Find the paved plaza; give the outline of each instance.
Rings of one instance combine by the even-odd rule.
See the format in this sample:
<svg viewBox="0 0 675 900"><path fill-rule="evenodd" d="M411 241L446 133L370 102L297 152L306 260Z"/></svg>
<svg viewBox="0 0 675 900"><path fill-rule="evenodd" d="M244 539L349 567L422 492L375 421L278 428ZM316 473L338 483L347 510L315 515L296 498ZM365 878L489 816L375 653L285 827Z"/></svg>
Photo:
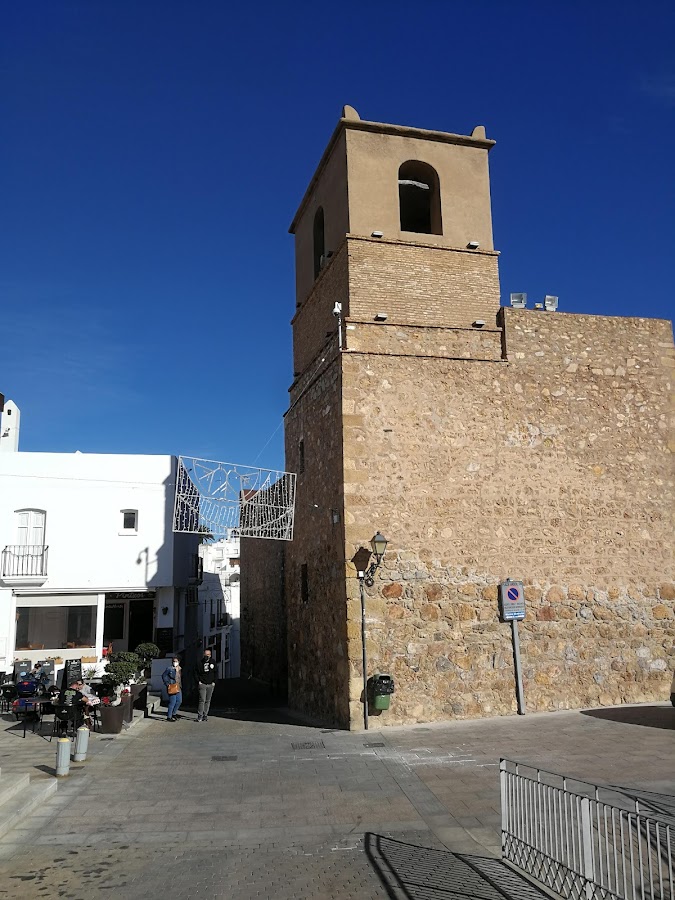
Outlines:
<svg viewBox="0 0 675 900"><path fill-rule="evenodd" d="M129 900L210 896L216 898L399 898L409 900L457 900L461 898L529 900L542 895L500 863L499 758L505 757L591 781L675 795L675 709L661 704L586 712L564 712L350 733L293 724L280 710L219 710L201 725L189 711L175 724L156 716L138 722L129 733L108 741L97 735L95 751L59 788L47 805L0 841L0 898L89 898L119 891ZM54 746L31 734L25 740L14 737L38 777L48 777L46 760L37 763L37 753L51 754ZM9 738L2 736L0 766L6 767Z"/></svg>

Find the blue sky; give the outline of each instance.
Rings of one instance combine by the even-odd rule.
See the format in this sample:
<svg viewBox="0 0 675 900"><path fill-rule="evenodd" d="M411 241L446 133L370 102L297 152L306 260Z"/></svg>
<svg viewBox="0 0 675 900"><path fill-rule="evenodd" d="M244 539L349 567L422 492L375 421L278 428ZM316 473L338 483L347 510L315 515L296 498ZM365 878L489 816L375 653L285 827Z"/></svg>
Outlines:
<svg viewBox="0 0 675 900"><path fill-rule="evenodd" d="M293 246L287 228L344 103L355 106L362 118L464 133L481 123L498 145L490 153L495 244L500 251L501 292L526 291L532 300L554 293L565 311L672 318L675 232L675 5L671 2L524 2L312 3L138 2L5 2L0 14L1 102L0 183L0 390L22 407L22 450L176 453L282 468L283 430L280 425L292 376L290 319L294 308Z"/></svg>

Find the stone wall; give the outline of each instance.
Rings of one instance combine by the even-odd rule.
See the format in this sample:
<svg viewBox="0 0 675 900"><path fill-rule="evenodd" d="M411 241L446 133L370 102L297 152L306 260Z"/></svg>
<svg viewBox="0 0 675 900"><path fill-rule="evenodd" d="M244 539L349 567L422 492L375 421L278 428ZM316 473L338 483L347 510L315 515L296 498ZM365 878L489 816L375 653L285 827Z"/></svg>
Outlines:
<svg viewBox="0 0 675 900"><path fill-rule="evenodd" d="M341 374L336 344L310 381L301 380L291 392L291 405L285 420L286 464L288 469L297 473L296 517L293 541L286 545L286 602L288 621L288 665L289 705L307 716L342 726L348 725L348 676L344 576L343 474L341 420ZM305 448L303 467L298 453L301 440ZM324 358L323 354L309 368L310 374ZM303 590L303 565L307 576Z"/></svg>
<svg viewBox="0 0 675 900"><path fill-rule="evenodd" d="M241 569L240 596L241 600L240 627L241 655L241 677L252 677L267 683L276 693L285 694L287 686L287 637L284 589L284 551L285 545L283 541L242 538L240 543Z"/></svg>
<svg viewBox="0 0 675 900"><path fill-rule="evenodd" d="M368 647L371 671L390 671L398 682L392 709L378 720L393 723L512 712L515 705L509 626L497 621L497 584L508 576L525 580L529 615L522 626L522 649L528 708L539 710L667 698L673 665L674 618L672 386L675 359L669 322L505 310L504 361L438 358L437 333L428 337L435 353L418 357L386 355L391 336L372 327L368 352L343 353L343 403L346 560L379 528L391 539L391 548L369 600ZM358 584L347 566L351 726L359 727L362 716Z"/></svg>
<svg viewBox="0 0 675 900"><path fill-rule="evenodd" d="M346 322L345 337L346 350L388 355L423 356L490 361L501 361L503 357L503 332L501 328L456 328L411 326L403 327L389 322L374 324L349 317Z"/></svg>

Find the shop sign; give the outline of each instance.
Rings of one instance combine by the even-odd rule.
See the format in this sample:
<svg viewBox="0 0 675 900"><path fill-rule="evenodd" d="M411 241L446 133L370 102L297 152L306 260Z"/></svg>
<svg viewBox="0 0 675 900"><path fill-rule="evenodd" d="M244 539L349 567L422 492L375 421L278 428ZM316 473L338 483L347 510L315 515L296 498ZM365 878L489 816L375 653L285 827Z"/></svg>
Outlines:
<svg viewBox="0 0 675 900"><path fill-rule="evenodd" d="M61 690L66 690L73 682L82 680L82 666L81 659L66 659L62 676Z"/></svg>

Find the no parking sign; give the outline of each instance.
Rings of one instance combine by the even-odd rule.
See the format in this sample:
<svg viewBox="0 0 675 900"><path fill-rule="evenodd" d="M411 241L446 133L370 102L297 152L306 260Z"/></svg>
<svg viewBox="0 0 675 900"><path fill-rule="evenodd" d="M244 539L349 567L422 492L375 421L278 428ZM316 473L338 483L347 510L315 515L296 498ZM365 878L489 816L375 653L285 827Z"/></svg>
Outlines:
<svg viewBox="0 0 675 900"><path fill-rule="evenodd" d="M518 581L508 579L499 586L499 591L500 611L503 621L521 620L525 618L525 603L523 583Z"/></svg>

